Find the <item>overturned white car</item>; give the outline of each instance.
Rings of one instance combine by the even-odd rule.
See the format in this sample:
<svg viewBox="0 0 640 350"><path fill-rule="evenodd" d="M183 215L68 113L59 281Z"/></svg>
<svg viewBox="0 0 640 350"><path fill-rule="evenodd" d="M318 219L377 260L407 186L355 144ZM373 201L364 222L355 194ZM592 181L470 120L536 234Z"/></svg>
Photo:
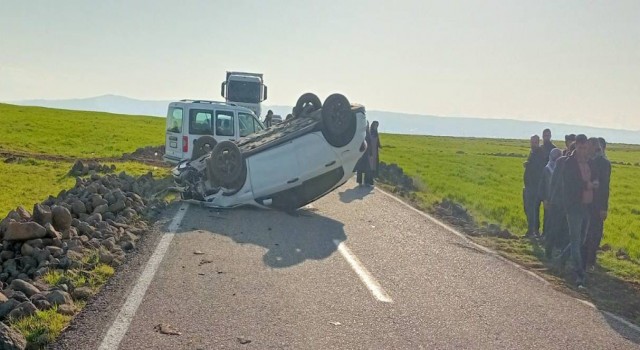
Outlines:
<svg viewBox="0 0 640 350"><path fill-rule="evenodd" d="M172 172L183 200L196 201L210 207L227 208L246 205L292 210L303 206L325 195L343 184L352 176L355 165L366 149L365 137L367 124L364 107L350 103L342 94L332 94L322 104L317 96L308 92L300 97L293 111L293 118L235 142L229 141L218 142L211 136L201 136L194 145L202 156L195 159L184 161L174 168Z"/></svg>

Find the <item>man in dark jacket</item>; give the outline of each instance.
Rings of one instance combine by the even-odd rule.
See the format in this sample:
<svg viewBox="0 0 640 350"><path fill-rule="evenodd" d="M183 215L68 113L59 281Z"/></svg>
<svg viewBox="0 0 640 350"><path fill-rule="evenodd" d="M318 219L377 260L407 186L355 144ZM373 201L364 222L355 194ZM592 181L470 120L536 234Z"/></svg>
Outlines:
<svg viewBox="0 0 640 350"><path fill-rule="evenodd" d="M543 132L543 143L542 147L544 151L545 157L545 161L548 162L550 153L552 149L557 148L552 142L551 140L552 136L551 131L550 129L545 129Z"/></svg>
<svg viewBox="0 0 640 350"><path fill-rule="evenodd" d="M604 154L606 147L606 141L595 138L589 138L590 145L594 151L595 155L592 162L596 175L596 180L598 187L595 191L593 204L590 211L590 224L583 250L584 256L584 265L587 270L595 266L597 254L603 235L604 223L608 214L608 206L610 190L611 164Z"/></svg>
<svg viewBox="0 0 640 350"><path fill-rule="evenodd" d="M569 228L570 244L563 253L562 260L564 261L569 251L571 256L577 277L576 282L578 288L583 288L585 280L585 272L583 262L582 250L590 218L589 211L594 199L594 192L598 187L596 179L597 178L589 152L589 143L587 137L581 134L576 137L576 149L566 160L563 168L562 185L562 191L563 201L567 215L567 220Z"/></svg>
<svg viewBox="0 0 640 350"><path fill-rule="evenodd" d="M531 151L527 160L524 164L525 169L524 176L524 183L523 196L524 208L528 223L528 229L525 237L535 237L539 236L540 226L540 210L541 200L538 194L539 184L543 175L543 170L547 163L546 157L543 149L539 146L540 140L539 136L535 135L530 138Z"/></svg>
<svg viewBox="0 0 640 350"><path fill-rule="evenodd" d="M574 134L568 134L570 135L565 135L565 148L563 151L563 156L569 156L572 151L570 148L575 141L576 139L576 135Z"/></svg>

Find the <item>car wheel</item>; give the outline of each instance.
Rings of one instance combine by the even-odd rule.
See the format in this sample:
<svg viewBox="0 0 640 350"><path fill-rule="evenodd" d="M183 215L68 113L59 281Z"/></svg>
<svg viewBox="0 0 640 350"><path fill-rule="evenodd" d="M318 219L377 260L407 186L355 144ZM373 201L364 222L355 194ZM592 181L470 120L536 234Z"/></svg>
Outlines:
<svg viewBox="0 0 640 350"><path fill-rule="evenodd" d="M293 116L297 117L301 115L307 115L313 112L322 108L322 104L318 96L312 93L304 93L297 101L296 105L293 109Z"/></svg>
<svg viewBox="0 0 640 350"><path fill-rule="evenodd" d="M192 154L191 160L194 160L206 154L215 148L217 141L211 136L206 135L198 138L194 143L194 148Z"/></svg>
<svg viewBox="0 0 640 350"><path fill-rule="evenodd" d="M356 116L351 110L351 106L347 98L340 94L332 94L326 99L321 111L323 123L323 134L328 143L335 147L342 147L348 144L353 138L355 134L357 123Z"/></svg>
<svg viewBox="0 0 640 350"><path fill-rule="evenodd" d="M245 163L241 152L237 145L230 141L222 141L216 145L212 152L211 157L212 174L218 184L223 187L232 188L238 187L238 183L242 182L242 186L244 183L243 175L246 177Z"/></svg>

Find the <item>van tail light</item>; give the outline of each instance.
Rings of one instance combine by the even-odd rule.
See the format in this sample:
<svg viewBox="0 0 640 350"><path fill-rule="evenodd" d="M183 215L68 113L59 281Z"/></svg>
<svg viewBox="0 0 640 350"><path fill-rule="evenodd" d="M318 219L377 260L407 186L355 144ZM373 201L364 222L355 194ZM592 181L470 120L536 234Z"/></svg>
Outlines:
<svg viewBox="0 0 640 350"><path fill-rule="evenodd" d="M364 152L367 148L367 144L366 141L363 141L360 147L360 152Z"/></svg>
<svg viewBox="0 0 640 350"><path fill-rule="evenodd" d="M188 152L189 148L189 141L188 136L183 136L182 139L182 152Z"/></svg>

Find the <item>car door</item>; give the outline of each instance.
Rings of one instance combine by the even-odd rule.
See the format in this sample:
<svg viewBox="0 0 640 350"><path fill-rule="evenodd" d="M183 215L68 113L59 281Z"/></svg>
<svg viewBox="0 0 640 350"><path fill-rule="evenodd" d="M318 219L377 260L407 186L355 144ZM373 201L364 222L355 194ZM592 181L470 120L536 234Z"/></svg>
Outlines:
<svg viewBox="0 0 640 350"><path fill-rule="evenodd" d="M296 186L301 183L300 170L296 148L296 146L293 141L289 142L253 155L248 158L248 163L253 191L256 198L273 195L274 194Z"/></svg>
<svg viewBox="0 0 640 350"><path fill-rule="evenodd" d="M329 145L320 133L314 132L305 135L294 140L294 148L297 156L300 169L299 173L302 181L306 181L341 166L340 159L332 146Z"/></svg>
<svg viewBox="0 0 640 350"><path fill-rule="evenodd" d="M165 155L168 158L173 161L178 161L182 159L185 148L188 148L188 137L183 137L183 119L184 109L178 106L172 106L170 105L168 109L166 124Z"/></svg>
<svg viewBox="0 0 640 350"><path fill-rule="evenodd" d="M239 134L238 134L240 138L246 137L252 134L256 131L254 122L253 117L251 114L243 112L238 112L238 126Z"/></svg>

